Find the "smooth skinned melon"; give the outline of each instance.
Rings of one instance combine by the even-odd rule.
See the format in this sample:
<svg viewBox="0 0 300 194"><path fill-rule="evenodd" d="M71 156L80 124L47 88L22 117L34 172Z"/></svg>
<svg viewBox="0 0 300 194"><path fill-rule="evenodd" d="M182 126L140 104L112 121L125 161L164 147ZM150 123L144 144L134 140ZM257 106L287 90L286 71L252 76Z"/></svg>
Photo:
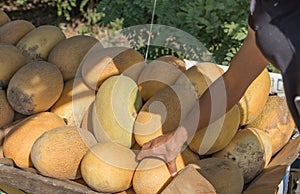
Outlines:
<svg viewBox="0 0 300 194"><path fill-rule="evenodd" d="M14 45L16 45L20 40L22 38L28 33L34 29L35 29L35 27L31 22L24 20L14 20L5 24L0 27L0 42L2 43L6 43Z"/></svg>
<svg viewBox="0 0 300 194"><path fill-rule="evenodd" d="M272 155L276 154L289 140L293 132L295 125L291 114L288 107L285 99L281 97L277 96L269 96L261 114L253 121L246 127L260 129L266 133L270 137L272 144Z"/></svg>
<svg viewBox="0 0 300 194"><path fill-rule="evenodd" d="M6 91L0 89L0 127L4 127L3 126L8 124L13 121L14 117L14 111L10 105L7 99Z"/></svg>
<svg viewBox="0 0 300 194"><path fill-rule="evenodd" d="M88 51L96 44L99 44L96 46L101 46L101 44L96 38L89 36L81 35L77 35L63 40L56 45L51 51L48 57L48 61L58 66L58 67L62 73L65 82L66 81L74 78L79 67L81 62Z"/></svg>
<svg viewBox="0 0 300 194"><path fill-rule="evenodd" d="M99 143L92 147L87 153L82 160L81 165L81 170L82 176L85 182L92 188L97 191L101 192L114 193L124 191L130 188L132 184L132 178L136 167L138 163L135 158L136 156L134 152L128 148L116 143L110 142L106 142L104 143Z"/></svg>
<svg viewBox="0 0 300 194"><path fill-rule="evenodd" d="M137 115L142 105L142 100L136 83L130 78L126 76L122 75L117 75L109 78L102 84L97 93L95 100L93 114L92 118L93 126L93 132L98 142L102 142L109 141L116 142L129 148L134 144L133 130L133 126Z"/></svg>
<svg viewBox="0 0 300 194"><path fill-rule="evenodd" d="M63 80L62 75L58 68L54 65L48 62L44 61L34 61L25 65L18 70L11 79L8 86L7 91L7 97L10 104L14 110L22 114L26 115L30 115L39 112L46 111L57 101L61 94L63 89Z"/></svg>
<svg viewBox="0 0 300 194"><path fill-rule="evenodd" d="M259 115L262 111L268 99L271 83L270 75L269 74L267 69L265 69L250 85L238 103L240 110L241 116L241 120L240 125L245 125L250 123L259 116Z"/></svg>
<svg viewBox="0 0 300 194"><path fill-rule="evenodd" d="M10 18L4 11L0 10L0 26L2 26L4 24L9 22L10 21L12 20Z"/></svg>
<svg viewBox="0 0 300 194"><path fill-rule="evenodd" d="M97 143L93 135L87 130L79 128L72 126L62 126L50 130L46 132L36 140L32 147L31 152L31 159L34 166L42 175L60 179L69 179L73 180L76 179L81 178L80 164L84 156L91 147Z"/></svg>
<svg viewBox="0 0 300 194"><path fill-rule="evenodd" d="M29 57L34 60L47 60L48 56L50 52L54 47L57 44L61 41L66 39L65 35L58 27L51 25L43 25L36 28L28 33L22 38L20 40L17 44L16 46L20 49L21 49L23 55L27 57Z"/></svg>
<svg viewBox="0 0 300 194"><path fill-rule="evenodd" d="M199 160L195 163L199 166L198 172L202 175L213 185L216 190L218 194L241 194L243 190L244 184L243 176L241 171L240 170L237 165L230 160L223 158L209 158L205 159Z"/></svg>
<svg viewBox="0 0 300 194"><path fill-rule="evenodd" d="M43 112L31 116L25 119L14 126L5 137L3 145L3 149L5 157L13 159L16 165L21 168L26 168L33 167L32 163L30 159L30 152L33 144L36 140L38 138L45 132L56 127L67 125L62 118L53 113L49 112Z"/></svg>
<svg viewBox="0 0 300 194"><path fill-rule="evenodd" d="M28 58L24 57L19 49L12 45L6 44L0 44L0 60L1 58L0 65L0 87L5 88L6 88L10 80L16 71L28 62L29 62Z"/></svg>
<svg viewBox="0 0 300 194"><path fill-rule="evenodd" d="M93 132L92 117L93 109L94 105L94 101L93 101L85 112L82 118L82 120L80 126L81 128L91 131L93 134L92 130Z"/></svg>
<svg viewBox="0 0 300 194"><path fill-rule="evenodd" d="M225 158L233 161L239 168L242 172L244 179L244 183L247 184L256 176L266 167L270 160L272 155L272 144L270 139L265 133L258 129L252 128L248 128L239 130L229 144L222 150L212 155L214 157L221 158Z"/></svg>

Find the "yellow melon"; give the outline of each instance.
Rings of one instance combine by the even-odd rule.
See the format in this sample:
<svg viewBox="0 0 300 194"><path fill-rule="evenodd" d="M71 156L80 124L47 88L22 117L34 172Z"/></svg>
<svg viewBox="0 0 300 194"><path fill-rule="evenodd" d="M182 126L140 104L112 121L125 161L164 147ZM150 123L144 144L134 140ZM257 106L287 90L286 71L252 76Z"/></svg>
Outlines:
<svg viewBox="0 0 300 194"><path fill-rule="evenodd" d="M6 91L0 89L0 127L4 127L3 126L8 124L13 121L14 117L14 111L10 105L7 99Z"/></svg>
<svg viewBox="0 0 300 194"><path fill-rule="evenodd" d="M92 120L92 114L94 105L94 101L93 101L85 112L82 118L81 124L80 127L84 129L88 130L92 132L93 131Z"/></svg>
<svg viewBox="0 0 300 194"><path fill-rule="evenodd" d="M50 52L54 47L58 43L66 38L64 34L58 27L50 25L43 25L34 29L28 33L22 38L20 40L17 44L16 46L20 49L21 49L23 55L29 57L34 60L47 60L48 56Z"/></svg>
<svg viewBox="0 0 300 194"><path fill-rule="evenodd" d="M61 73L58 68L54 65L48 62L44 61L35 61L27 64L20 68L14 75L11 79L8 86L7 90L7 94L8 100L13 109L18 112L25 115L30 115L39 112L46 111L57 101L61 94L63 89L63 79Z"/></svg>
<svg viewBox="0 0 300 194"><path fill-rule="evenodd" d="M272 155L272 145L271 141L267 135L260 130L253 128L248 128L239 130L229 144L225 148L218 152L212 155L213 157L222 158L226 158L233 161L241 170L243 175L245 184L248 183L256 176L266 167L270 160Z"/></svg>
<svg viewBox="0 0 300 194"><path fill-rule="evenodd" d="M101 44L96 38L89 36L81 35L77 35L63 40L56 45L51 51L48 57L48 61L58 66L58 67L62 73L64 80L65 81L69 80L75 77L77 71L82 60L88 51L96 44L98 44L101 48Z"/></svg>
<svg viewBox="0 0 300 194"><path fill-rule="evenodd" d="M26 168L33 167L30 158L30 152L33 144L36 140L39 137L45 132L56 127L63 126L65 125L65 122L59 117L55 114L50 112L43 112L31 116L25 119L17 124L13 128L6 136L3 144L3 148L5 157L13 159L16 165L21 168Z"/></svg>
<svg viewBox="0 0 300 194"><path fill-rule="evenodd" d="M238 103L240 109L241 115L241 120L240 124L245 125L251 123L262 111L267 101L269 94L271 83L270 76L267 69L265 69L250 85Z"/></svg>
<svg viewBox="0 0 300 194"><path fill-rule="evenodd" d="M242 173L236 164L230 160L223 158L206 158L208 159L197 160L199 161L195 163L199 166L198 172L202 175L213 185L216 190L218 194L241 194L244 186L244 182Z"/></svg>
<svg viewBox="0 0 300 194"><path fill-rule="evenodd" d="M162 89L174 84L177 79L182 73L185 69L185 63L181 59L171 56L166 55L168 56L162 56L146 65L145 66L145 67L141 73L138 80L139 89L141 93L141 95L144 101L146 101L153 96Z"/></svg>
<svg viewBox="0 0 300 194"><path fill-rule="evenodd" d="M92 188L97 191L102 192L114 193L124 191L130 188L132 184L132 179L135 169L137 165L136 156L133 151L119 144L110 142L104 143L99 143L92 147L87 153L82 160L81 165L81 170L82 176L85 182Z"/></svg>
<svg viewBox="0 0 300 194"><path fill-rule="evenodd" d="M144 57L138 52L133 49L124 47L115 47L101 48L97 47L91 49L87 54L83 60L81 64L82 74L85 82L93 89L97 90L104 80L114 75L118 75L124 72L129 68L140 63L144 63Z"/></svg>
<svg viewBox="0 0 300 194"><path fill-rule="evenodd" d="M255 120L250 123L247 127L260 129L266 133L270 137L272 144L272 155L276 154L289 140L293 132L295 125L293 119L289 110L285 99L281 97L277 96L269 96L265 106L264 107L262 112Z"/></svg>
<svg viewBox="0 0 300 194"><path fill-rule="evenodd" d="M31 159L34 166L40 174L47 176L60 179L77 179L81 177L80 164L84 155L86 154L90 147L96 144L96 141L94 137L89 131L79 128L72 126L62 126L50 130L46 132L36 140L32 147L31 152Z"/></svg>
<svg viewBox="0 0 300 194"><path fill-rule="evenodd" d="M2 26L4 24L9 22L10 21L12 20L10 18L4 11L0 10L0 26Z"/></svg>
<svg viewBox="0 0 300 194"><path fill-rule="evenodd" d="M1 57L0 66L0 87L5 88L6 88L11 78L17 70L28 62L28 58L24 57L19 49L12 45L6 44L0 44L0 59Z"/></svg>
<svg viewBox="0 0 300 194"><path fill-rule="evenodd" d="M57 102L51 107L51 112L55 113L56 114L65 120L68 125L80 126L80 124L84 115L90 104L94 101L95 97L95 95L94 91L87 86L86 85L80 77L77 77L65 82L63 90L61 95Z"/></svg>
<svg viewBox="0 0 300 194"><path fill-rule="evenodd" d="M0 42L2 43L6 43L14 45L16 45L22 37L23 37L28 33L34 29L35 29L35 27L31 22L24 20L14 20L5 24L0 27Z"/></svg>
<svg viewBox="0 0 300 194"><path fill-rule="evenodd" d="M116 142L129 148L134 144L133 130L133 126L138 112L142 106L142 102L141 97L138 90L137 84L130 78L126 76L122 75L117 75L109 78L102 84L97 93L95 100L93 114L92 118L93 126L93 132L96 138L99 142L108 141Z"/></svg>

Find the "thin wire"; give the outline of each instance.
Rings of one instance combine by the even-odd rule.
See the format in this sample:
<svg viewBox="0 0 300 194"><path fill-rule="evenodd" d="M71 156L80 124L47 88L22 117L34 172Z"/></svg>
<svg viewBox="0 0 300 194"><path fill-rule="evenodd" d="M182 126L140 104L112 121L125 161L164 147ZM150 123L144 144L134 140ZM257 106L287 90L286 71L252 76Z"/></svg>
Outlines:
<svg viewBox="0 0 300 194"><path fill-rule="evenodd" d="M145 57L145 63L147 60L149 49L151 38L152 30L154 21L154 17L156 6L156 0L154 0L154 7L153 9L151 21L149 33L147 44L147 47Z"/></svg>

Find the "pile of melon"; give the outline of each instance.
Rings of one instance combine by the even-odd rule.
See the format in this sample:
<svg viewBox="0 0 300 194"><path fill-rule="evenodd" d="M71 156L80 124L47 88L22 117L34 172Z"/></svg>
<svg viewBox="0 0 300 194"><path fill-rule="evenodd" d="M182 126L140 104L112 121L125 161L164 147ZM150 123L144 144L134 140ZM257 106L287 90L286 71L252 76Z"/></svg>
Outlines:
<svg viewBox="0 0 300 194"><path fill-rule="evenodd" d="M11 20L6 13L0 11L0 158L11 158L16 167L22 169L34 168L39 175L65 180L79 180L94 191L113 193L123 192L134 193L160 193L172 179L165 163L157 158L146 158L141 161L136 161L136 155L143 144L154 138L175 130L182 124L183 120L193 108L204 91L225 72L215 63L199 63L187 70L184 60L171 56L163 56L151 62L145 60L142 54L132 48L122 47L104 47L95 37L80 35L68 37L57 27L52 25L34 26L31 22L23 20ZM294 128L294 124L284 99L277 96L269 96L270 82L269 73L265 69L250 86L240 101L222 117L205 128L197 130L193 137L176 159L177 169L181 170L191 163L199 166L199 171L212 185L217 193L228 194L241 193L245 184L250 183L268 164L274 155L289 141Z"/></svg>

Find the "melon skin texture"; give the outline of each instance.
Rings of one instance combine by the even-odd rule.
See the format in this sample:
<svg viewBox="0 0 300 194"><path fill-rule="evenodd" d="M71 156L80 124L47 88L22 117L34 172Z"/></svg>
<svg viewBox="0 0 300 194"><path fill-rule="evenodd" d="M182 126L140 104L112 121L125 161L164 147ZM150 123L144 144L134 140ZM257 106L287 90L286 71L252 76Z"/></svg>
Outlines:
<svg viewBox="0 0 300 194"><path fill-rule="evenodd" d="M114 76L107 79L101 86L98 91L95 99L93 111L92 116L93 128L93 132L98 142L103 142L110 141L118 143L125 146L129 148L134 144L133 127L137 114L140 109L142 105L142 100L136 83L130 78L126 76L122 75Z"/></svg>
<svg viewBox="0 0 300 194"><path fill-rule="evenodd" d="M20 49L21 49L23 55L32 59L33 60L47 60L48 56L50 52L54 47L57 44L61 41L66 39L65 35L58 27L50 25L43 25L36 28L28 33L22 38L20 40L17 44L16 46Z"/></svg>
<svg viewBox="0 0 300 194"><path fill-rule="evenodd" d="M95 38L90 36L81 35L77 35L63 40L56 45L51 51L48 57L48 61L58 66L58 67L62 73L65 82L66 81L72 79L75 77L76 73L79 68L81 62L88 51L96 44L101 47L101 43ZM81 72L77 74L79 76Z"/></svg>
<svg viewBox="0 0 300 194"><path fill-rule="evenodd" d="M64 121L60 117L53 113L49 112L43 112L31 116L25 119L14 126L9 132L6 136L3 144L3 148L5 157L13 159L16 165L21 168L26 168L33 167L32 163L30 159L30 154L32 146L37 139L45 132L57 127L66 125Z"/></svg>
<svg viewBox="0 0 300 194"><path fill-rule="evenodd" d="M20 40L22 38L28 33L34 29L35 29L35 27L31 22L24 20L13 20L15 21L11 21L5 24L0 27L0 42L9 44L16 45Z"/></svg>
<svg viewBox="0 0 300 194"><path fill-rule="evenodd" d="M250 85L238 103L240 110L241 114L241 118L240 125L246 125L250 123L256 119L262 111L268 99L271 83L270 75L269 74L267 69L265 69Z"/></svg>
<svg viewBox="0 0 300 194"><path fill-rule="evenodd" d="M48 110L57 101L61 94L63 89L63 79L61 73L58 68L54 65L48 62L44 61L34 61L25 65L18 70L11 79L8 85L7 92L7 97L10 104L14 110L22 114L27 115L31 115L38 112L42 112Z"/></svg>
<svg viewBox="0 0 300 194"><path fill-rule="evenodd" d="M31 159L34 166L38 171L42 175L59 179L68 179L72 180L76 179L81 178L80 165L82 159L89 149L91 147L97 143L93 135L88 131L84 129L73 127L75 126L62 126L50 130L46 132L35 141L32 147L31 152Z"/></svg>
<svg viewBox="0 0 300 194"><path fill-rule="evenodd" d="M271 158L272 154L272 145L271 141L268 136L258 129L252 128L248 128L244 129L240 129L228 145L222 150L212 155L214 157L220 158L224 158L228 159L232 161L238 166L242 173L244 178L244 183L247 184L265 168L268 164Z"/></svg>
<svg viewBox="0 0 300 194"><path fill-rule="evenodd" d="M256 128L261 130L267 134L270 138L272 143L272 155L276 154L289 140L293 132L295 125L292 117L284 98L277 96L269 96L261 114L253 121L246 127L252 128Z"/></svg>
<svg viewBox="0 0 300 194"><path fill-rule="evenodd" d="M0 59L1 57L0 66L0 88L6 88L10 80L16 71L23 66L29 61L28 58L24 57L19 49L12 45L6 44L0 44Z"/></svg>
<svg viewBox="0 0 300 194"><path fill-rule="evenodd" d="M14 111L10 105L7 99L6 95L6 91L0 89L0 127L4 127L3 126L8 124L12 122L14 118Z"/></svg>
<svg viewBox="0 0 300 194"><path fill-rule="evenodd" d="M85 182L92 188L97 191L102 192L114 193L124 191L130 188L132 184L132 178L134 174L135 169L137 165L136 156L134 152L128 148L116 143L110 142L106 142L104 143L99 143L92 147L86 154L82 160L81 165L81 170L82 176Z"/></svg>
<svg viewBox="0 0 300 194"><path fill-rule="evenodd" d="M4 24L9 22L10 21L12 20L10 18L4 11L0 10L0 26L4 25Z"/></svg>

